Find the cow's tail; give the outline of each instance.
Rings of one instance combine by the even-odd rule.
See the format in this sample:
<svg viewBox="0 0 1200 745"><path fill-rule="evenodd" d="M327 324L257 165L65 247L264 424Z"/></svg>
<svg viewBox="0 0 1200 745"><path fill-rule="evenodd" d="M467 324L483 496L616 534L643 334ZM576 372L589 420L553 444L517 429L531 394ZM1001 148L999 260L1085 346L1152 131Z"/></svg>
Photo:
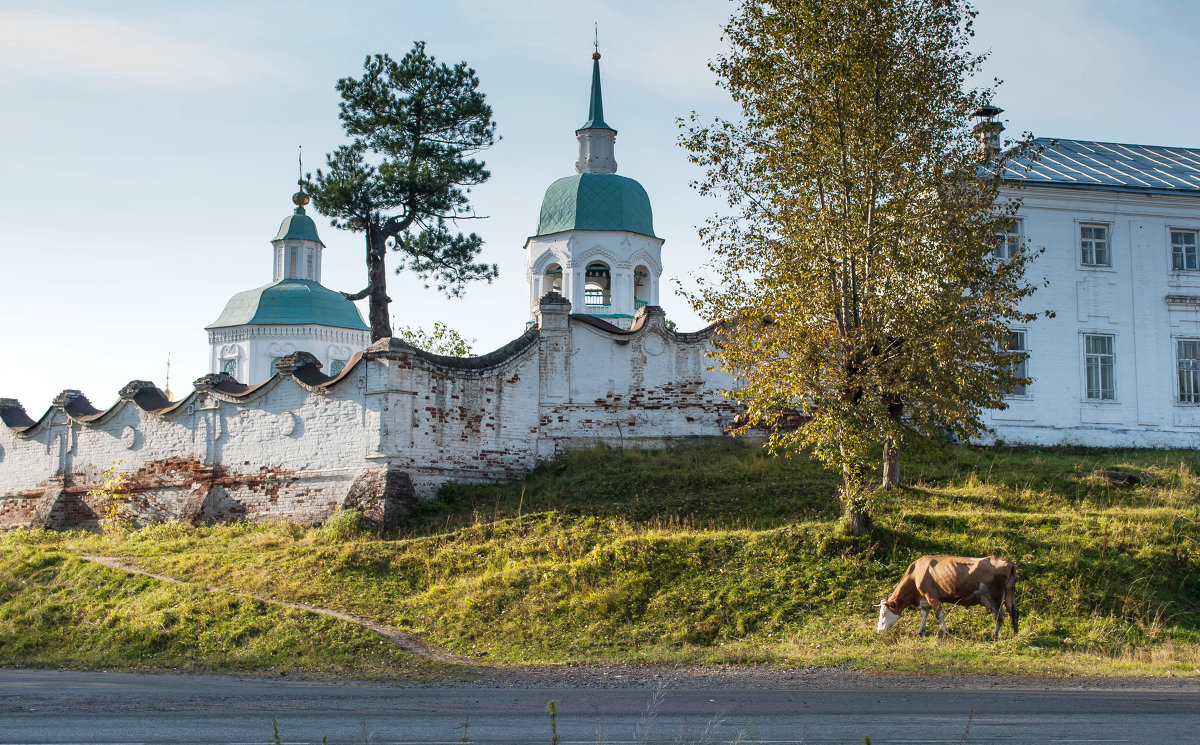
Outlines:
<svg viewBox="0 0 1200 745"><path fill-rule="evenodd" d="M1009 616L1014 635L1018 634L1018 611L1015 598L1015 590L1017 575L1017 569L1015 563L1009 562L1011 568L1005 585L1003 601Z"/></svg>

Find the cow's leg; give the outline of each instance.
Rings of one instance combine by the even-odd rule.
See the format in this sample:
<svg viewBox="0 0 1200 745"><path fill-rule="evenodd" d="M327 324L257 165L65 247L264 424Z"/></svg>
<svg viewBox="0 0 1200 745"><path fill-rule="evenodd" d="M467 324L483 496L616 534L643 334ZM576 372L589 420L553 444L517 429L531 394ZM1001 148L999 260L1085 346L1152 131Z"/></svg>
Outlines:
<svg viewBox="0 0 1200 745"><path fill-rule="evenodd" d="M988 586L985 585L980 587L977 593L979 600L993 615L995 619L995 624L993 632L990 638L993 642L998 639L999 630L1002 626L1005 610L1005 605L1003 595L1003 588L996 588L1000 591L994 594Z"/></svg>
<svg viewBox="0 0 1200 745"><path fill-rule="evenodd" d="M1009 615L1014 635L1018 634L1018 612L1015 600L1015 568L1012 574L1007 581L1003 597L1003 601Z"/></svg>
<svg viewBox="0 0 1200 745"><path fill-rule="evenodd" d="M918 630L918 636L923 635L925 631L930 607L927 601L923 597L919 602L920 624Z"/></svg>
<svg viewBox="0 0 1200 745"><path fill-rule="evenodd" d="M943 635L945 632L944 619L944 608L941 602L935 599L928 599L927 606L937 619L941 628L939 635Z"/></svg>
<svg viewBox="0 0 1200 745"><path fill-rule="evenodd" d="M948 631L945 623L946 611L945 607L940 605L937 608L937 617L939 624L939 636L943 637L947 635Z"/></svg>

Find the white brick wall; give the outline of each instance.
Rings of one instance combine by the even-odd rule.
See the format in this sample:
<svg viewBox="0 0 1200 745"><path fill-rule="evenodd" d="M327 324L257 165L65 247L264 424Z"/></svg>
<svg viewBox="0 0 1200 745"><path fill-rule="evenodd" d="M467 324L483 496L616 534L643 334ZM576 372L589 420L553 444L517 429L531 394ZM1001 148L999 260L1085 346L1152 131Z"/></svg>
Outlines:
<svg viewBox="0 0 1200 745"><path fill-rule="evenodd" d="M433 357L396 342L371 347L353 367L334 381L308 386L294 375L281 375L241 393L224 393L206 384L164 411L147 411L124 399L98 416L71 417L64 408L52 408L43 420L24 431L0 425L0 525L92 525L102 508L86 493L100 485L104 471L121 460L132 490L134 507L144 520L167 518L191 520L282 517L308 523L322 520L343 503L352 484L362 474L398 468L408 474L420 496L431 496L443 482L515 479L555 453L599 442L630 445L660 444L678 438L721 435L733 415L719 393L733 381L712 368L706 334L679 336L667 330L660 310L650 307L635 332L608 331L567 316L568 306L552 304L536 310L540 330L474 363Z"/></svg>

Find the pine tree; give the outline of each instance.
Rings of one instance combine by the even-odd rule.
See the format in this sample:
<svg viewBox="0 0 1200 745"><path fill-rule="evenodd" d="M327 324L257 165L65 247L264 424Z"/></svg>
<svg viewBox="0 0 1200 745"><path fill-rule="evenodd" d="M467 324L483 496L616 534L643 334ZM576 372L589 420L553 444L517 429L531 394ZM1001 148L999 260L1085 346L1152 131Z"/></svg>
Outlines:
<svg viewBox="0 0 1200 745"><path fill-rule="evenodd" d="M883 452L885 483L898 483L898 447L916 437L976 436L984 408L1003 408L1003 394L1022 381L1013 374L1019 353L1008 352L1009 324L1034 320L1017 305L1035 289L1023 279L1032 253L1024 246L1009 260L994 256L997 238L1012 223L1018 204L999 192L1006 160L1029 147L1030 136L991 156L989 172L981 170L980 146L968 118L991 101L993 90L965 88L984 58L968 51L974 8L961 0L745 0L726 28L731 50L710 65L741 110L740 119L702 125L693 114L680 141L706 171L698 190L725 198L731 210L703 225L700 236L713 253L712 274L689 298L703 317L726 322L717 340L722 363L745 383L733 395L749 409L745 427L774 426L784 412L800 408L809 419L797 429L774 431L768 443L774 452L790 454L804 447L842 475L842 499L853 532L870 531L871 463Z"/></svg>
<svg viewBox="0 0 1200 745"><path fill-rule="evenodd" d="M451 67L426 54L424 42L418 42L398 63L386 54L366 57L362 78L343 78L336 84L342 99L338 114L350 141L326 156L326 170L318 169L311 185L314 206L338 228L365 233L369 285L358 293L342 293L352 301L368 297L372 341L390 336L385 262L388 246L401 256L397 272L410 270L449 296L460 296L469 281L495 279L497 266L476 262L483 240L477 235L451 232L451 224L475 217L468 200L469 187L484 183L490 175L476 155L496 142L495 125L474 71L463 61Z"/></svg>

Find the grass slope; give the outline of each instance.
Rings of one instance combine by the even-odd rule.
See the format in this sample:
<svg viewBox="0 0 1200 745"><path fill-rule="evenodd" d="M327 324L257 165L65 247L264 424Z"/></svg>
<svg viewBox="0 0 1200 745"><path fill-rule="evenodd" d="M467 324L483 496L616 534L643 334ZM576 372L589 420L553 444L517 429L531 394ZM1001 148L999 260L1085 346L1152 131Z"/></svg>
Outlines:
<svg viewBox="0 0 1200 745"><path fill-rule="evenodd" d="M358 626L252 600L166 583L105 568L78 558L57 545L56 535L14 533L5 537L0 552L0 664L83 669L101 669L209 671L346 673L426 678L443 676L447 669L413 657Z"/></svg>
<svg viewBox="0 0 1200 745"><path fill-rule="evenodd" d="M21 593L48 593L56 575L39 578L28 557L55 556L73 579L57 591L64 606L92 605L113 579L67 558L71 551L133 556L144 566L181 578L349 611L424 636L454 652L497 663L631 662L847 665L869 670L1032 674L1147 675L1196 674L1200 667L1200 468L1196 452L1112 451L1073 453L963 448L926 454L906 465L910 486L889 492L877 507L877 531L868 538L851 538L839 531L835 482L808 459L774 460L755 447L728 441L665 451L592 450L569 455L514 485L450 487L422 510L403 535L386 541L363 530L345 515L316 530L281 524L192 527L170 524L124 535L16 533L0 538L0 664L75 664L75 636L96 632L76 628L90 621L70 614L29 631L20 621L36 613ZM916 613L902 617L898 634L874 634L875 606L914 558L929 553L1007 556L1018 561L1022 634L988 644L989 616L978 608L952 611L950 639L915 638ZM357 641L295 649L271 638L276 621L262 625L262 641L299 669L382 669L355 656ZM246 654L231 631L255 616L228 601L181 596L215 633L228 629L225 656L206 650L213 666L239 666ZM144 617L173 612L164 593L181 593L143 580L125 580L127 615L107 623L125 633L158 634ZM137 651L186 664L197 651L182 643L146 643ZM1116 468L1136 475L1135 486L1115 487L1094 472ZM140 594L153 593L160 600L142 608Z"/></svg>

